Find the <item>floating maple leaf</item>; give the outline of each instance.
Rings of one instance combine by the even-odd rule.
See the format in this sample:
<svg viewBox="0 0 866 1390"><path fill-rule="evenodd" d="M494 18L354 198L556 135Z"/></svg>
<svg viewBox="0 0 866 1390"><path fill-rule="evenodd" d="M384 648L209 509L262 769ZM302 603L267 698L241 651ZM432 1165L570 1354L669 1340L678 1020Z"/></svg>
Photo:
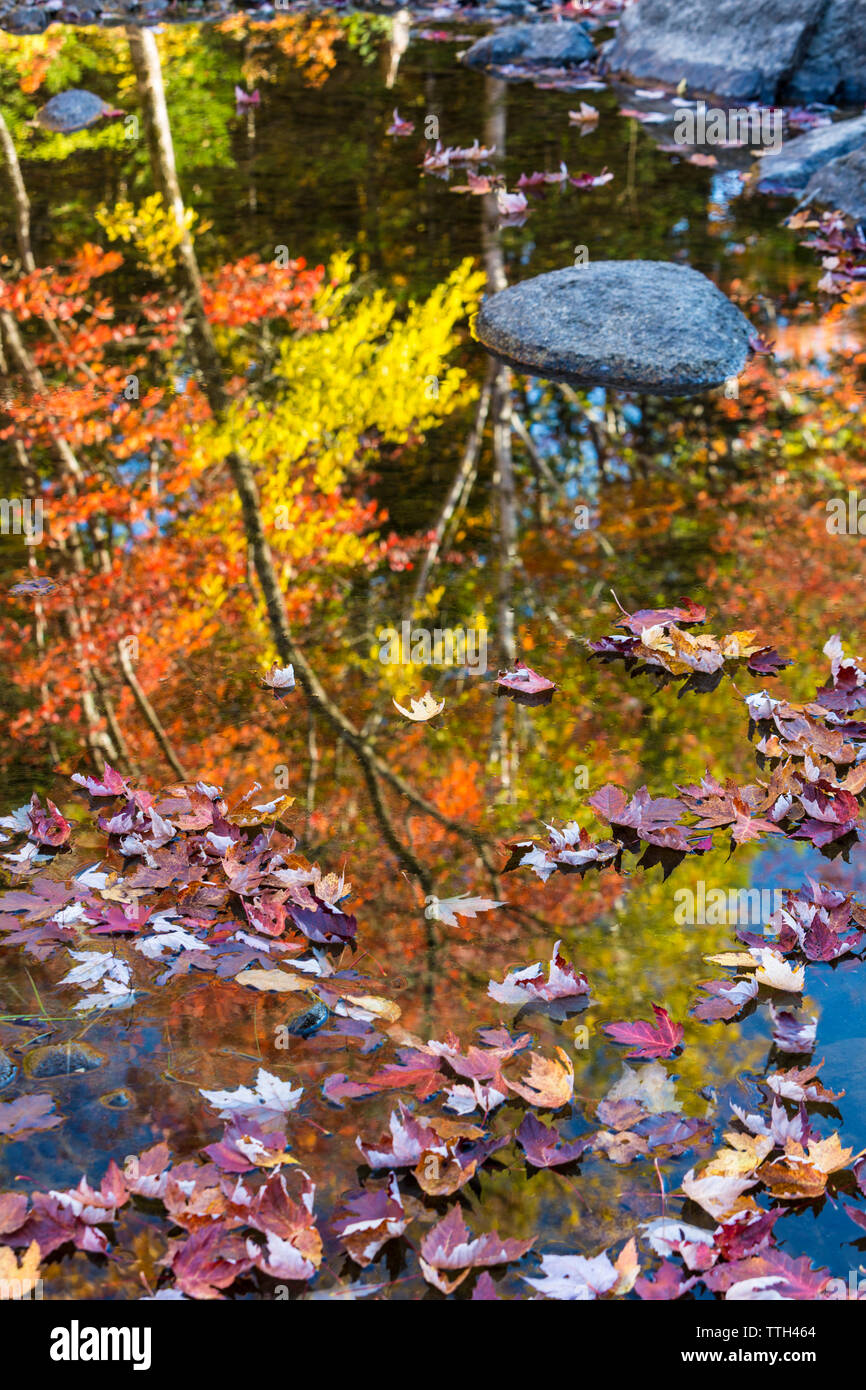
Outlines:
<svg viewBox="0 0 866 1390"><path fill-rule="evenodd" d="M445 1107L459 1114L469 1114L480 1108L486 1115L501 1104L507 1099L507 1095L492 1085L484 1085L473 1077L468 1085L457 1084L449 1088L443 1103Z"/></svg>
<svg viewBox="0 0 866 1390"><path fill-rule="evenodd" d="M285 1133L267 1131L254 1120L241 1118L227 1125L222 1140L201 1150L223 1170L232 1173L245 1173L255 1169L267 1169L298 1162L287 1152L288 1146Z"/></svg>
<svg viewBox="0 0 866 1390"><path fill-rule="evenodd" d="M110 952L80 951L70 951L70 955L80 963L59 981L60 985L70 984L89 985L100 983L102 988L101 992L87 995L76 1004L77 1010L124 1006L133 1002L135 992L130 988L131 974L130 966Z"/></svg>
<svg viewBox="0 0 866 1390"><path fill-rule="evenodd" d="M818 1073L824 1065L823 1061L801 1069L793 1068L786 1071L770 1073L765 1077L764 1082L774 1093L785 1099L799 1103L805 1101L832 1103L844 1096L845 1091L835 1092L825 1087L817 1078Z"/></svg>
<svg viewBox="0 0 866 1390"><path fill-rule="evenodd" d="M523 1005L533 1000L547 1002L589 994L589 987L586 977L575 969L560 953L561 941L556 941L545 978L543 964L539 962L522 970L510 972L500 984L492 980L488 986L488 994L499 1003Z"/></svg>
<svg viewBox="0 0 866 1390"><path fill-rule="evenodd" d="M521 218L528 211L528 202L523 192L509 193L502 189L498 189L496 194L498 210L503 219L514 219Z"/></svg>
<svg viewBox="0 0 866 1390"><path fill-rule="evenodd" d="M415 131L415 124L410 120L401 118L396 107L393 112L392 124L388 127L386 134L394 136L409 136Z"/></svg>
<svg viewBox="0 0 866 1390"><path fill-rule="evenodd" d="M587 173L582 173L575 177L569 177L569 182L578 189L586 189L601 186L613 180L614 174L604 167L599 175L594 176Z"/></svg>
<svg viewBox="0 0 866 1390"><path fill-rule="evenodd" d="M227 1231L224 1225L218 1222L211 1226L196 1230L184 1240L171 1241L165 1263L170 1266L179 1289L191 1297L209 1299L219 1297L218 1290L226 1288L253 1266L245 1240L235 1233ZM300 1272L293 1277L304 1277Z"/></svg>
<svg viewBox="0 0 866 1390"><path fill-rule="evenodd" d="M693 1010L695 1017L703 1021L728 1020L739 1014L746 1004L758 995L758 984L755 978L744 979L722 980L700 982L699 987L712 997L698 1001Z"/></svg>
<svg viewBox="0 0 866 1390"><path fill-rule="evenodd" d="M558 1046L556 1050L559 1060L544 1057L536 1053L529 1053L529 1067L520 1080L514 1080L503 1073L504 1079L510 1091L527 1101L530 1105L542 1109L557 1109L567 1104L573 1095L574 1069L568 1054Z"/></svg>
<svg viewBox="0 0 866 1390"><path fill-rule="evenodd" d="M7 1103L0 1103L0 1135L19 1137L26 1133L53 1128L62 1122L62 1116L54 1113L54 1100L49 1094L29 1094Z"/></svg>
<svg viewBox="0 0 866 1390"><path fill-rule="evenodd" d="M683 1278L683 1269L666 1260L659 1268L652 1279L648 1277L639 1277L635 1284L635 1291L642 1300L674 1300L691 1290L698 1281L695 1277Z"/></svg>
<svg viewBox="0 0 866 1390"><path fill-rule="evenodd" d="M773 1041L780 1050L792 1053L806 1053L813 1051L817 1038L817 1019L813 1016L800 1016L787 1011L777 1011L771 1002L770 1013L773 1023Z"/></svg>
<svg viewBox="0 0 866 1390"><path fill-rule="evenodd" d="M357 929L357 919L352 915L323 903L310 908L289 902L287 908L289 915L297 928L312 942L319 944L330 944L353 939Z"/></svg>
<svg viewBox="0 0 866 1390"><path fill-rule="evenodd" d="M473 919L481 912L487 912L499 907L507 905L504 901L491 900L481 897L475 897L467 893L440 900L435 894L426 896L425 918L441 922L449 926L459 926L457 916Z"/></svg>
<svg viewBox="0 0 866 1390"><path fill-rule="evenodd" d="M621 789L613 785L607 785L589 798L588 804L613 827L617 837L627 844L637 845L640 841L674 855L682 855L701 851L709 847L711 839L678 823L686 808L682 800L665 797L653 798L645 786L640 788L629 802Z"/></svg>
<svg viewBox="0 0 866 1390"><path fill-rule="evenodd" d="M651 1114L682 1111L684 1105L676 1099L676 1085L659 1062L654 1061L642 1069L632 1069L623 1061L621 1075L598 1108L599 1117L606 1123L612 1123L607 1115L602 1113L602 1107L619 1103L636 1103L642 1111Z"/></svg>
<svg viewBox="0 0 866 1390"><path fill-rule="evenodd" d="M773 355L775 343L769 342L756 333L749 334L748 345L752 353L756 355Z"/></svg>
<svg viewBox="0 0 866 1390"><path fill-rule="evenodd" d="M303 1093L303 1086L293 1090L291 1083L281 1080L260 1067L257 1075L255 1089L241 1086L234 1090L213 1091L201 1090L200 1094L216 1109L221 1117L231 1119L237 1116L248 1116L260 1119L273 1118L284 1114L295 1108Z"/></svg>
<svg viewBox="0 0 866 1390"><path fill-rule="evenodd" d="M294 803L294 796L283 795L267 800L256 800L257 795L261 792L261 785L256 782L226 813L225 818L228 824L243 827L256 826L278 821Z"/></svg>
<svg viewBox="0 0 866 1390"><path fill-rule="evenodd" d="M262 678L263 685L273 690L275 697L281 699L291 691L295 689L295 678L292 664L282 667L275 661Z"/></svg>
<svg viewBox="0 0 866 1390"><path fill-rule="evenodd" d="M430 1040L426 1049L430 1055L444 1059L456 1074L469 1080L496 1081L502 1064L527 1047L533 1035L525 1032L514 1038L504 1029L492 1030L481 1030L480 1035L487 1045L481 1047L470 1045L465 1052L461 1050L459 1039L449 1032L445 1041Z"/></svg>
<svg viewBox="0 0 866 1390"><path fill-rule="evenodd" d="M415 1166L425 1152L446 1155L446 1147L444 1143L426 1121L416 1120L400 1101L399 1102L389 1119L389 1135L385 1136L375 1144L364 1143L360 1137L355 1141L369 1167L373 1169Z"/></svg>
<svg viewBox="0 0 866 1390"><path fill-rule="evenodd" d="M568 172L565 162L562 161L558 170L554 171L534 172L530 175L522 174L517 183L518 189L549 185L566 182L568 178Z"/></svg>
<svg viewBox="0 0 866 1390"><path fill-rule="evenodd" d="M564 1140L556 1128L550 1128L529 1112L524 1118L515 1136L524 1151L528 1164L538 1168L548 1168L563 1165L578 1159L586 1149L591 1146L591 1139Z"/></svg>
<svg viewBox="0 0 866 1390"><path fill-rule="evenodd" d="M6 1292L13 1282L19 1291L23 1287L25 1297L28 1290L35 1287L39 1274L41 1256L38 1242L33 1239L19 1262L11 1248L0 1245L0 1291L0 1298L17 1296Z"/></svg>
<svg viewBox="0 0 866 1390"><path fill-rule="evenodd" d="M455 1205L425 1236L420 1246L420 1265L425 1279L444 1294L452 1293L465 1279L473 1268L498 1265L522 1258L534 1244L534 1238L527 1240L503 1239L494 1231L472 1238L459 1206ZM455 1279L447 1279L443 1271L458 1272Z"/></svg>
<svg viewBox="0 0 866 1390"><path fill-rule="evenodd" d="M577 110L568 110L568 118L570 122L581 124L593 124L599 121L599 114L598 110L588 103L581 101Z"/></svg>
<svg viewBox="0 0 866 1390"><path fill-rule="evenodd" d="M472 170L467 170L467 183L463 185L455 185L449 190L454 193L469 193L476 196L482 196L495 191L498 185L495 176L475 174Z"/></svg>
<svg viewBox="0 0 866 1390"><path fill-rule="evenodd" d="M366 1188L361 1191L346 1194L342 1200L341 1209L332 1223L332 1228L354 1261L363 1269L372 1263L386 1242L403 1234L409 1222L409 1217L405 1212L396 1174L391 1172L386 1186L381 1188Z"/></svg>
<svg viewBox="0 0 866 1390"><path fill-rule="evenodd" d="M561 831L548 825L549 837L547 846L539 846L530 841L515 842L508 846L511 856L503 871L507 871L518 867L529 867L544 883L555 872L581 872L592 865L599 868L617 858L621 851L621 846L615 841L595 841L577 822L571 821Z"/></svg>
<svg viewBox="0 0 866 1390"><path fill-rule="evenodd" d="M426 152L423 159L421 167L426 172L437 172L447 170L449 166L454 153L453 148L444 148L438 138L433 149Z"/></svg>
<svg viewBox="0 0 866 1390"><path fill-rule="evenodd" d="M109 797L120 795L129 796L130 792L128 781L108 765L105 761L102 779L76 773L72 775L71 780L84 788L92 797Z"/></svg>
<svg viewBox="0 0 866 1390"><path fill-rule="evenodd" d="M34 792L29 806L30 838L43 845L58 847L68 840L71 829L69 821L64 818L55 804L50 799L46 799L47 810L42 808L38 796Z"/></svg>
<svg viewBox="0 0 866 1390"><path fill-rule="evenodd" d="M742 1195L757 1184L754 1178L720 1175L696 1178L693 1168L682 1180L682 1191L712 1216L720 1219L727 1216L740 1206Z"/></svg>
<svg viewBox="0 0 866 1390"><path fill-rule="evenodd" d="M250 94L236 84L234 90L236 106L238 110L260 105L260 94L258 89L254 89Z"/></svg>
<svg viewBox="0 0 866 1390"><path fill-rule="evenodd" d="M682 597L676 600L677 607L645 610L638 610L629 615L617 601L624 618L617 624L627 628L639 637L645 628L672 623L701 624L706 620L706 608L687 597Z"/></svg>
<svg viewBox="0 0 866 1390"><path fill-rule="evenodd" d="M521 661L517 661L513 671L499 673L496 684L519 702L528 704L548 703L556 687L555 683L537 673Z"/></svg>
<svg viewBox="0 0 866 1390"><path fill-rule="evenodd" d="M652 1007L656 1017L656 1026L642 1021L614 1023L604 1026L603 1030L617 1042L633 1045L633 1050L626 1055L630 1058L670 1057L682 1041L684 1032L682 1025L674 1023L665 1009L653 1003Z"/></svg>
<svg viewBox="0 0 866 1390"><path fill-rule="evenodd" d="M590 1301L609 1293L626 1293L633 1287L639 1268L635 1243L633 1239L624 1247L614 1264L606 1252L592 1258L568 1255L542 1255L540 1277L523 1276L525 1281L545 1296L559 1300L576 1301Z"/></svg>
<svg viewBox="0 0 866 1390"><path fill-rule="evenodd" d="M429 690L419 699L410 696L410 710L406 709L397 702L395 697L393 703L397 710L406 718L414 722L425 722L439 714L445 706L444 698L438 703Z"/></svg>
<svg viewBox="0 0 866 1390"><path fill-rule="evenodd" d="M646 111L628 107L621 107L619 113L622 117L638 120L640 123L648 125L653 124L664 124L672 118L666 112Z"/></svg>
<svg viewBox="0 0 866 1390"><path fill-rule="evenodd" d="M785 961L783 957L769 948L753 948L752 955L757 965L756 978L759 984L785 992L802 992L805 985L805 967L796 967Z"/></svg>

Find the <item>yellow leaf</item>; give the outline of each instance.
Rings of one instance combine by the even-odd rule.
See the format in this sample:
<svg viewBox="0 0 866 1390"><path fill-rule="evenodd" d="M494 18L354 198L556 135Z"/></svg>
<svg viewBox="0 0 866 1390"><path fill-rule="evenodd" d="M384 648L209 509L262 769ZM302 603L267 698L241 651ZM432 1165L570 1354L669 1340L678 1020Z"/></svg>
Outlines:
<svg viewBox="0 0 866 1390"><path fill-rule="evenodd" d="M509 1089L532 1105L544 1109L557 1109L569 1102L573 1094L574 1068L568 1056L561 1047L557 1047L556 1051L560 1060L550 1059L535 1053L530 1054L530 1066L520 1082L505 1078Z"/></svg>
<svg viewBox="0 0 866 1390"><path fill-rule="evenodd" d="M726 1176L747 1176L754 1172L772 1150L774 1146L772 1137L745 1135L727 1132L724 1137L729 1147L720 1150L705 1169L705 1175Z"/></svg>
<svg viewBox="0 0 866 1390"><path fill-rule="evenodd" d="M755 968L759 962L748 952L723 952L703 957L706 961L719 965L740 968Z"/></svg>
<svg viewBox="0 0 866 1390"><path fill-rule="evenodd" d="M343 992L343 998L347 1004L353 1004L369 1013L384 1019L390 1023L396 1022L402 1015L402 1011L394 1002L379 996L371 995L350 995Z"/></svg>
<svg viewBox="0 0 866 1390"><path fill-rule="evenodd" d="M827 1174L846 1168L852 1158L853 1148L843 1148L837 1132L819 1141L810 1141L807 1146L807 1150L809 1162L820 1171Z"/></svg>
<svg viewBox="0 0 866 1390"><path fill-rule="evenodd" d="M261 969L249 969L234 977L238 983L264 991L287 992L302 991L310 988L310 980L303 976L276 969L267 970Z"/></svg>
<svg viewBox="0 0 866 1390"><path fill-rule="evenodd" d="M37 1241L33 1240L24 1253L19 1264L15 1253L10 1247L0 1246L0 1299L13 1296L11 1292L4 1294L3 1289L11 1283L16 1292L19 1287L22 1292L29 1292L39 1275L40 1259L40 1249Z"/></svg>
<svg viewBox="0 0 866 1390"><path fill-rule="evenodd" d="M407 710L394 699L393 704L402 715L413 722L424 722L438 715L444 707L445 702L444 698L438 703L428 690L420 699L410 698L411 709Z"/></svg>
<svg viewBox="0 0 866 1390"><path fill-rule="evenodd" d="M631 1291L639 1273L640 1267L635 1239L632 1237L623 1248L614 1264L618 1274L618 1280L612 1291L614 1295L622 1296Z"/></svg>

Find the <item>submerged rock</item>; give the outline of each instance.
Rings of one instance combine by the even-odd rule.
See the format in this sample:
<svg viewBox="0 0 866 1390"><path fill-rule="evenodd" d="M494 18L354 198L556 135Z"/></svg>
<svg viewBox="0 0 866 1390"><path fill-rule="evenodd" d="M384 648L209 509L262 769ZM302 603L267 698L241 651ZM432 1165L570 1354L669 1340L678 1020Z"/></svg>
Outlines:
<svg viewBox="0 0 866 1390"><path fill-rule="evenodd" d="M582 386L602 385L660 395L692 395L719 385L742 370L748 355L752 326L742 313L702 274L684 265L650 261L601 261L551 272L511 287L485 301L475 323L478 338L495 356L522 371Z"/></svg>
<svg viewBox="0 0 866 1390"><path fill-rule="evenodd" d="M765 191L782 188L798 191L806 188L813 174L833 160L844 156L859 148L866 147L866 114L855 119L817 128L786 143L778 153L767 155L761 161L758 188Z"/></svg>
<svg viewBox="0 0 866 1390"><path fill-rule="evenodd" d="M107 1108L114 1109L125 1109L132 1105L133 1101L133 1097L129 1091L122 1088L102 1095L99 1099L101 1104Z"/></svg>
<svg viewBox="0 0 866 1390"><path fill-rule="evenodd" d="M477 41L463 56L463 61L471 67L482 68L516 63L528 66L577 64L593 59L596 50L588 31L581 23L574 21L550 22L544 21L508 26Z"/></svg>
<svg viewBox="0 0 866 1390"><path fill-rule="evenodd" d="M44 1078L93 1070L103 1065L105 1058L100 1052L86 1043L75 1042L60 1044L49 1044L35 1048L28 1052L24 1060L24 1070L30 1078Z"/></svg>
<svg viewBox="0 0 866 1390"><path fill-rule="evenodd" d="M310 1008L293 1016L286 1028L288 1034L304 1038L312 1036L322 1028L330 1016L330 1011L326 1005L320 1001L316 1001Z"/></svg>
<svg viewBox="0 0 866 1390"><path fill-rule="evenodd" d="M863 0L831 0L823 5L811 0L763 0L759 6L742 5L741 0L639 0L624 11L616 35L604 52L610 71L674 83L685 79L690 89L737 99L754 99L764 103L817 101L851 103L866 100L866 29Z"/></svg>
<svg viewBox="0 0 866 1390"><path fill-rule="evenodd" d="M833 160L815 173L807 186L805 196L809 201L825 204L846 214L859 222L866 221L866 142L857 149L845 156Z"/></svg>
<svg viewBox="0 0 866 1390"><path fill-rule="evenodd" d="M13 1078L17 1069L5 1049L0 1048L0 1089L6 1086Z"/></svg>

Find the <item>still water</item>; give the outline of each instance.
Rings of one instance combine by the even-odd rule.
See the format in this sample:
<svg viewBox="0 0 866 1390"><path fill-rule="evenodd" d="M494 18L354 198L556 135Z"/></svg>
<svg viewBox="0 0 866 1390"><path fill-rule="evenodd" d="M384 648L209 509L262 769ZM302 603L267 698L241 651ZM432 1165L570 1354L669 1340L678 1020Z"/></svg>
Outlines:
<svg viewBox="0 0 866 1390"><path fill-rule="evenodd" d="M678 888L796 888L808 872L848 891L860 889L865 867L794 845L716 846L665 877L626 854L620 869L540 880L525 870L501 874L508 841L546 838L545 826L592 822L586 799L608 782L665 796L706 773L747 783L756 772L744 708L730 682L692 694L590 659L582 640L613 632L621 613L690 597L707 606L709 631L755 630L794 662L773 685L803 700L827 677L822 645L837 630L854 653L862 634L861 538L827 536L825 501L856 487L863 471L863 299L855 288L844 302L820 294L821 260L784 221L794 203L754 192L749 150L720 150L715 168L661 150L671 130L619 114L635 102L626 89L572 90L482 76L454 61L465 41L412 38L401 54L389 18L321 16L166 27L157 38L178 175L224 366L232 423L253 454L292 629L325 697L275 700L260 679L276 655L226 472L227 430L212 426L178 315L177 247L145 209L155 189L124 31L53 27L39 38L0 38L0 95L30 201L35 274L13 311L55 396L44 411L80 459L86 485L45 496L54 539L36 548L3 536L2 811L48 795L74 824L72 855L59 855L48 876L59 879L104 860L104 842L70 773L101 771L103 752L150 790L187 780L295 798L283 821L305 858L349 884L363 970L402 1011L401 1026L423 1040L515 1022L486 992L489 981L549 956L556 940L592 985L582 1045L574 1022L533 1014L520 1019L545 1055L567 1046L576 1068L574 1105L557 1116L568 1139L597 1129L593 1110L622 1073L622 1052L598 1030L612 1020L647 1018L656 1002L685 1024L684 1050L665 1064L685 1116L711 1120L710 1140L658 1163L590 1155L562 1172L527 1168L517 1149L503 1148L462 1191L470 1224L537 1241L536 1249L595 1255L663 1212L685 1171L712 1153L735 1103L754 1107L756 1081L778 1061L765 998L738 1023L704 1025L689 1015L698 982L719 974L703 957L733 945L733 927L677 922ZM19 1191L67 1187L164 1138L180 1159L215 1141L221 1126L198 1092L250 1084L258 1064L305 1088L291 1150L318 1184L317 1210L357 1183L355 1136L385 1129L394 1092L332 1107L319 1088L336 1071L361 1079L392 1057L390 1043L328 1029L277 1048L278 1030L307 999L251 991L211 973L153 962L131 1008L75 1012L67 952L7 948L0 973L0 1040L16 1069L0 1100L34 1091L26 1059L44 1043L87 1044L99 1066L39 1080L63 1123L0 1146L0 1188ZM490 360L469 329L483 275L494 288L573 263L578 246L596 258L677 260L704 272L746 312L776 354L752 359L734 400L720 392L684 403L574 390L514 374L485 417L464 488L426 575L424 558L490 388ZM865 1006L854 959L810 971L805 1009L817 1015L822 1082L845 1097L818 1113L857 1153L866 1135ZM599 188L547 185L521 225L500 225L487 198L453 191L463 178L421 172L431 115L445 145L496 144L492 166L512 190L531 171L613 172ZM128 1298L155 1284L165 1241L143 1212L128 1209L118 1224L117 1259L64 1251L44 1267L47 1294ZM861 1259L852 1225L833 1197L791 1205L775 1230L781 1246L845 1278ZM381 662L382 631L403 624L483 633L486 660L471 669ZM47 97L72 86L90 89L127 114L67 136L31 124ZM38 478L50 478L51 430L25 407L4 437L3 487L17 497L23 448ZM558 685L550 704L524 708L496 695L495 674L519 657ZM396 1241L374 1267L385 1297L425 1296L414 1250ZM424 897L467 893L507 903L453 927L424 917ZM380 806L333 711L352 723L396 780L379 779ZM0 217L4 279L19 275L14 208L4 197ZM446 706L430 724L407 722L394 707L429 690ZM298 296L265 313L274 266L290 262ZM493 438L509 413L513 508L503 507L503 456ZM7 592L34 571L60 582L45 602ZM357 1277L331 1238L319 1283ZM66 342L37 327L42 286ZM599 120L578 126L567 115L585 98ZM84 539L86 574L76 573L70 527ZM527 1296L514 1270L498 1281L505 1296ZM128 938L85 942L133 958ZM81 268L104 252L117 258L96 277ZM394 107L415 133L388 135ZM251 1282L233 1296L269 1296ZM409 324L389 357L388 334Z"/></svg>

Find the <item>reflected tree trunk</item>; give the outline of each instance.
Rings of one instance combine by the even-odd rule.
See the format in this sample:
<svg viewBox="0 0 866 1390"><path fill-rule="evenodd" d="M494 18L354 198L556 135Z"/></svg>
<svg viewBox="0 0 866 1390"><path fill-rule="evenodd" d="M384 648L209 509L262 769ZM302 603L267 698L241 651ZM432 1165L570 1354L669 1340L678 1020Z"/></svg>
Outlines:
<svg viewBox="0 0 866 1390"><path fill-rule="evenodd" d="M392 24L391 36L388 55L388 67L385 80L386 89L392 89L396 83L400 62L409 45L411 22L411 14L407 9L401 8L394 16Z"/></svg>
<svg viewBox="0 0 866 1390"><path fill-rule="evenodd" d="M514 468L512 446L512 373L506 365L496 365L493 378L491 412L493 431L493 489L497 507L498 556L497 596L497 625L500 648L504 662L510 670L516 659L515 626L513 600L517 554L517 525ZM502 248L499 210L495 193L482 196L482 248L487 280L487 292L492 295L508 287ZM495 147L500 159L505 155L507 131L507 83L488 76L485 80L485 114L483 144ZM492 739L503 790L510 798L513 790L513 765L505 701L499 701L495 712Z"/></svg>
<svg viewBox="0 0 866 1390"><path fill-rule="evenodd" d="M20 259L25 273L31 273L36 267L30 240L30 204L22 176L15 146L2 113L0 111L0 145L7 171L15 217L15 229Z"/></svg>
<svg viewBox="0 0 866 1390"><path fill-rule="evenodd" d="M416 877L426 893L433 890L428 872L398 834L376 779L383 779L411 805L473 843L486 857L490 848L482 836L443 814L380 758L352 722L326 692L291 631L275 562L266 534L256 479L250 459L239 449L232 448L226 460L240 503L245 534L264 601L272 638L281 662L293 664L297 680L308 700L348 744L360 765L382 833L403 867ZM128 25L126 31L140 99L154 182L175 217L180 237L179 270L186 301L192 347L210 409L217 420L224 419L231 403L224 381L221 362L203 304L201 275L192 238L186 225L184 204L178 179L158 48L152 31Z"/></svg>
<svg viewBox="0 0 866 1390"><path fill-rule="evenodd" d="M413 607L417 609L423 601L430 575L438 560L444 539L452 525L456 525L460 514L467 504L476 478L484 431L490 409L495 369L491 361L486 372L473 423L460 463L440 513L419 572L413 595Z"/></svg>

